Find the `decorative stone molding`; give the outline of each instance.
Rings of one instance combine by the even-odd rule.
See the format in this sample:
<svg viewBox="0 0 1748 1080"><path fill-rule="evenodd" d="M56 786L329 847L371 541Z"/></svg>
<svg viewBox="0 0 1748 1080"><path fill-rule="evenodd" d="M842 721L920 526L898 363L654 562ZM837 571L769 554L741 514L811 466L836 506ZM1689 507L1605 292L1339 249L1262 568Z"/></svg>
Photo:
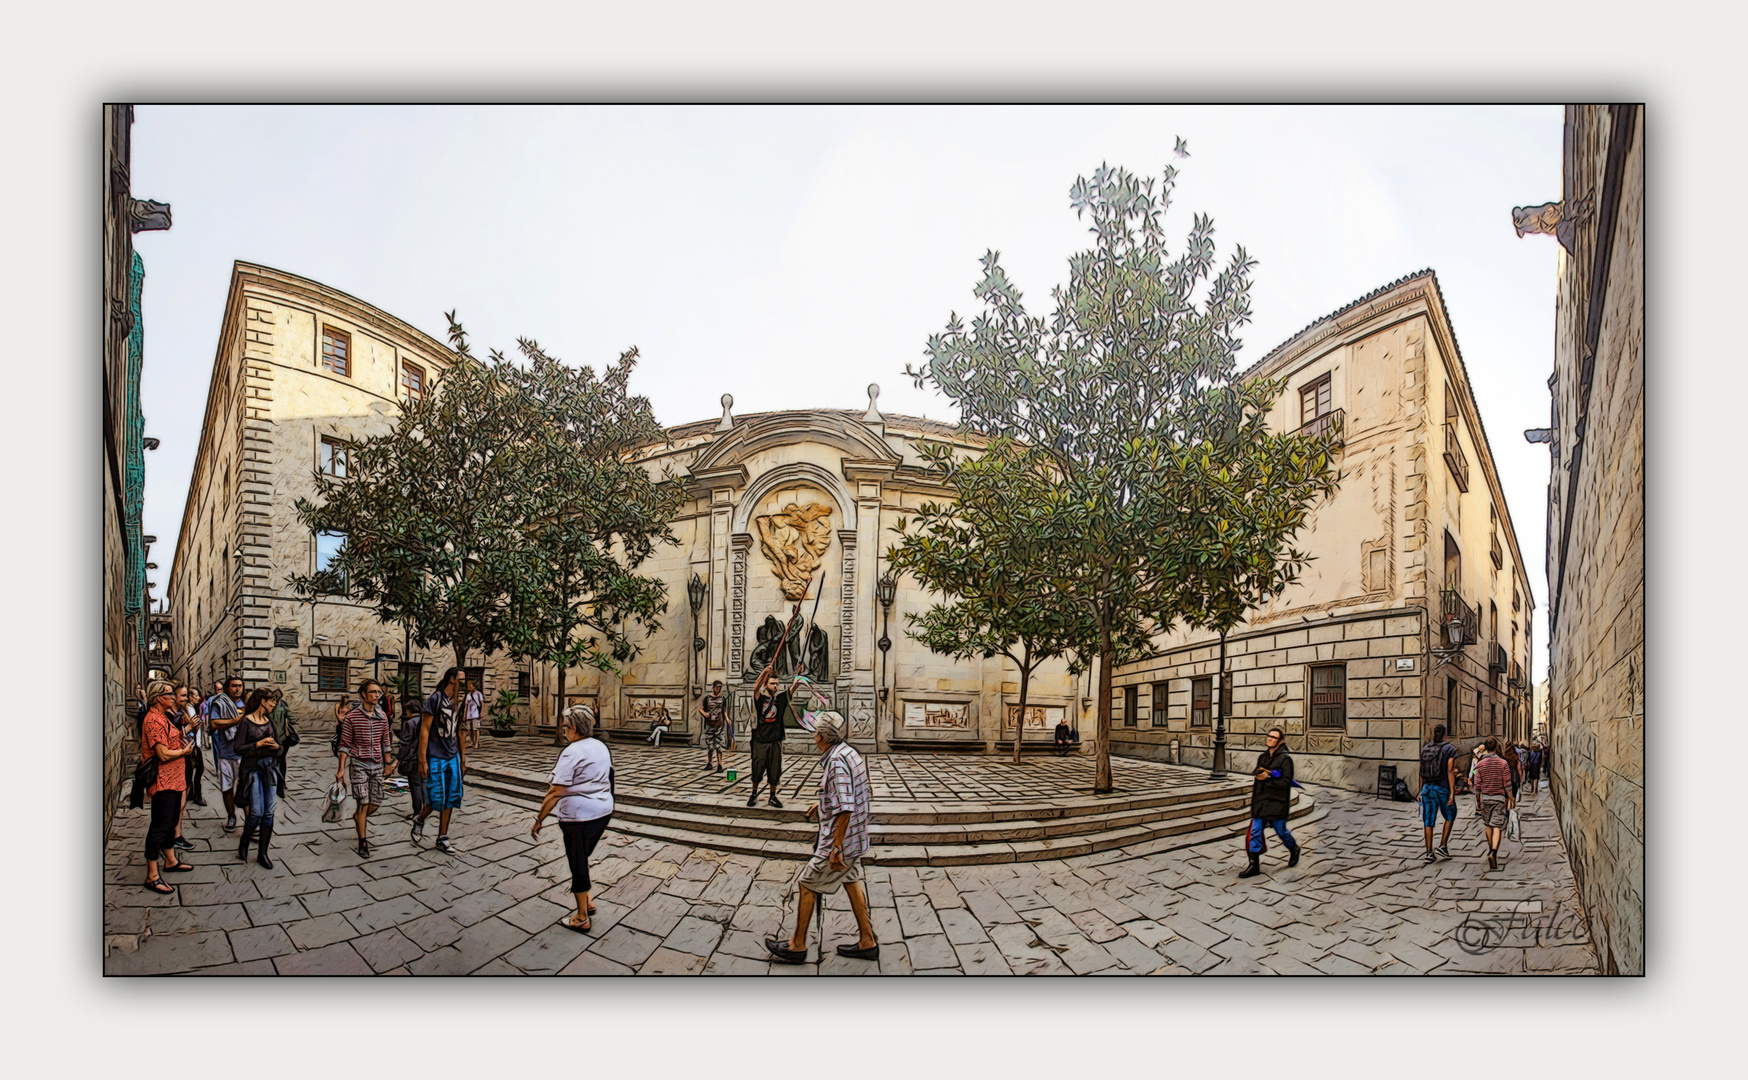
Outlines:
<svg viewBox="0 0 1748 1080"><path fill-rule="evenodd" d="M838 533L841 551L840 626L840 651L838 680L840 687L848 688L853 678L856 601L855 587L858 537L855 531L843 530Z"/></svg>
<svg viewBox="0 0 1748 1080"><path fill-rule="evenodd" d="M734 426L734 421L731 410L734 403L733 395L724 393L719 401L723 410L720 422L714 430L718 432L732 430Z"/></svg>
<svg viewBox="0 0 1748 1080"><path fill-rule="evenodd" d="M758 516L752 520L758 531L761 551L771 564L786 599L796 601L804 599L813 575L821 564L821 557L830 545L830 506L818 502L802 506L791 503L775 513Z"/></svg>
<svg viewBox="0 0 1748 1080"><path fill-rule="evenodd" d="M746 603L748 580L748 564L752 539L750 534L738 533L731 536L731 561L729 655L728 669L731 678L738 679L744 666Z"/></svg>

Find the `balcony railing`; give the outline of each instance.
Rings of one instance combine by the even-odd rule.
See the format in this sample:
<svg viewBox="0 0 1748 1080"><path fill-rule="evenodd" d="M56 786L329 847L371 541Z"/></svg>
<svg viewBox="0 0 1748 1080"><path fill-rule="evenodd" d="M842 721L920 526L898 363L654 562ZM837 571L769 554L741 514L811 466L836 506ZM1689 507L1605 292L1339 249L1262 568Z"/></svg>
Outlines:
<svg viewBox="0 0 1748 1080"><path fill-rule="evenodd" d="M1444 421L1444 458L1460 491L1465 492L1469 489L1469 480L1468 463L1457 434L1457 418L1451 417Z"/></svg>
<svg viewBox="0 0 1748 1080"><path fill-rule="evenodd" d="M1520 689L1524 688L1522 667L1517 660L1511 661L1510 677L1510 681L1513 686Z"/></svg>
<svg viewBox="0 0 1748 1080"><path fill-rule="evenodd" d="M1491 539L1491 546L1490 553L1492 561L1496 569L1502 568L1503 562L1502 546L1496 533Z"/></svg>
<svg viewBox="0 0 1748 1080"><path fill-rule="evenodd" d="M1488 649L1490 673L1505 673L1508 669L1509 663L1506 651L1497 641L1492 641Z"/></svg>
<svg viewBox="0 0 1748 1080"><path fill-rule="evenodd" d="M1450 639L1447 627L1454 621L1461 627L1462 645L1466 646L1476 641L1478 633L1478 613L1476 609L1469 606L1454 589L1441 590L1440 645L1450 646Z"/></svg>
<svg viewBox="0 0 1748 1080"><path fill-rule="evenodd" d="M1328 434L1331 430L1342 432L1344 423L1344 409L1335 409L1305 422L1298 430L1297 434L1310 437L1319 437Z"/></svg>

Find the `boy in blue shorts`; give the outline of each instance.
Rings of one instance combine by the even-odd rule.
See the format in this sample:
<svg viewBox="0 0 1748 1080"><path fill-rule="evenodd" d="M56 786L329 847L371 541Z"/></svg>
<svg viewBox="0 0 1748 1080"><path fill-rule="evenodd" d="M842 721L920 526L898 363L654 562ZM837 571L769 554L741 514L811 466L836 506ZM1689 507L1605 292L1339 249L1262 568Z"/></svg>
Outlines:
<svg viewBox="0 0 1748 1080"><path fill-rule="evenodd" d="M462 795L462 777L465 770L465 748L459 736L456 714L463 674L462 668L453 667L448 669L437 689L426 700L421 710L418 760L419 776L427 785L429 800L415 818L411 831L411 839L416 843L422 838L425 820L433 809L439 812L439 832L435 848L446 854L454 854L448 835L452 811L460 806Z"/></svg>
<svg viewBox="0 0 1748 1080"><path fill-rule="evenodd" d="M1448 844L1456 813L1454 794L1454 763L1458 755L1456 747L1445 741L1446 729L1443 724L1435 726L1432 740L1420 751L1420 803L1423 821L1425 848L1424 862L1431 864L1439 858L1449 859ZM1434 824L1441 813L1445 816L1441 841L1435 852L1433 841Z"/></svg>

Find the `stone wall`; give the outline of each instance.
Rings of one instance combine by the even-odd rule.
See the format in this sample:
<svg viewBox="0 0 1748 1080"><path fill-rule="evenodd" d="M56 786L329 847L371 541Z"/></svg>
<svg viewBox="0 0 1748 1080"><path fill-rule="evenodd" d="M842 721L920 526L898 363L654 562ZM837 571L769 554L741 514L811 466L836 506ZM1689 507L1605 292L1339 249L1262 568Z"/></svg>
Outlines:
<svg viewBox="0 0 1748 1080"><path fill-rule="evenodd" d="M1614 124L1625 119L1598 105L1568 108L1565 198L1593 195L1597 220L1580 224L1572 254L1562 253L1555 361L1559 440L1551 487L1548 576L1552 593L1548 724L1552 731L1553 789L1565 843L1599 956L1610 973L1639 974L1644 972L1644 619L1643 206L1642 109L1637 109L1619 178L1612 242L1604 251L1607 288L1598 295L1595 255L1607 229L1607 159ZM1582 371L1589 322L1599 301L1601 309L1588 396ZM1571 529L1561 535L1570 501ZM1581 451L1576 427L1584 421Z"/></svg>

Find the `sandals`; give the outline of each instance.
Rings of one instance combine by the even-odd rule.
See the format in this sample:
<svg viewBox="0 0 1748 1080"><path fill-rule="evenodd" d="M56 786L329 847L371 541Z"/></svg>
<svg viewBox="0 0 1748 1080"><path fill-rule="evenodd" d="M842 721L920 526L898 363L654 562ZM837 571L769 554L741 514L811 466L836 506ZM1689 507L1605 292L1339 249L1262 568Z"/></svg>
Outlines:
<svg viewBox="0 0 1748 1080"><path fill-rule="evenodd" d="M162 872L192 872L195 868L190 864L184 861L162 867Z"/></svg>
<svg viewBox="0 0 1748 1080"><path fill-rule="evenodd" d="M591 920L585 917L580 924L575 922L570 919L561 920L560 925L569 930L582 934L589 934L592 925Z"/></svg>
<svg viewBox="0 0 1748 1080"><path fill-rule="evenodd" d="M174 886L159 877L148 880L142 884L145 889L164 895L173 895L176 890Z"/></svg>

